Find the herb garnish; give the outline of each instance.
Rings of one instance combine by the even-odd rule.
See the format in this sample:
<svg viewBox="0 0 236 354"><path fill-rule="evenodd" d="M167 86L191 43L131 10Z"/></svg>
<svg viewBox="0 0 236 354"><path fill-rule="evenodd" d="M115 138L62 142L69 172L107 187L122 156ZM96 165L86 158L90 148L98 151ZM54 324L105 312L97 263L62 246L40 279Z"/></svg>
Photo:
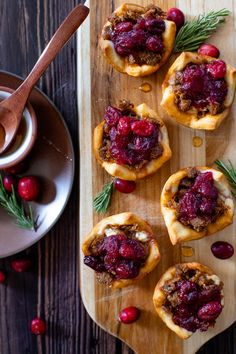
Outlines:
<svg viewBox="0 0 236 354"><path fill-rule="evenodd" d="M23 228L28 229L34 230L35 232L36 228L37 220L34 219L33 211L31 206L29 206L29 213L27 214L22 203L18 201L14 188L13 186L12 189L12 193L7 193L7 192L4 187L3 184L2 176L0 174L0 207L4 208L8 213L10 215L14 216L16 219L16 225Z"/></svg>
<svg viewBox="0 0 236 354"><path fill-rule="evenodd" d="M219 24L225 22L225 17L229 15L230 11L224 8L218 11L212 11L206 14L200 15L196 18L191 21L186 21L183 27L179 31L176 37L175 42L174 51L175 53L185 51L194 51L198 49L199 45L206 41L216 30Z"/></svg>
<svg viewBox="0 0 236 354"><path fill-rule="evenodd" d="M101 192L99 192L97 196L94 199L93 203L93 207L97 213L105 213L107 210L110 203L110 201L113 189L113 179L112 181L104 185L104 186Z"/></svg>
<svg viewBox="0 0 236 354"><path fill-rule="evenodd" d="M232 164L230 160L228 161L229 163L227 166L223 161L219 160L216 160L215 163L223 174L225 175L232 189L232 194L236 199L236 171Z"/></svg>

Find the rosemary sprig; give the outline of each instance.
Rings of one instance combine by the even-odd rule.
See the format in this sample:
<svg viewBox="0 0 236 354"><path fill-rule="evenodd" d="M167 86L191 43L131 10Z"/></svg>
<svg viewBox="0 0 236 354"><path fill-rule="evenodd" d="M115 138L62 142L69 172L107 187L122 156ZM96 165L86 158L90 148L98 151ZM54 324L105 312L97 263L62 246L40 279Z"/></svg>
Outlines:
<svg viewBox="0 0 236 354"><path fill-rule="evenodd" d="M199 45L206 41L216 30L219 24L225 22L225 17L229 15L230 11L224 8L218 11L212 11L206 14L201 15L191 21L186 21L184 25L180 30L177 35L175 40L174 53L185 51L194 51L198 49Z"/></svg>
<svg viewBox="0 0 236 354"><path fill-rule="evenodd" d="M12 187L12 193L10 194L7 193L3 185L3 182L1 174L0 177L0 207L4 208L8 213L8 214L13 216L16 218L16 222L17 226L28 229L35 230L36 230L36 226L37 220L34 220L34 218L33 211L31 206L29 206L29 212L27 216L27 214L22 203L18 201L15 192L14 187Z"/></svg>
<svg viewBox="0 0 236 354"><path fill-rule="evenodd" d="M227 166L223 161L219 160L216 160L215 163L223 174L225 175L232 189L232 194L236 199L236 171L232 164L230 160L228 161L229 163Z"/></svg>
<svg viewBox="0 0 236 354"><path fill-rule="evenodd" d="M110 203L110 201L113 189L113 181L110 182L106 184L105 184L102 190L94 199L93 204L93 208L99 213L105 213L107 210Z"/></svg>

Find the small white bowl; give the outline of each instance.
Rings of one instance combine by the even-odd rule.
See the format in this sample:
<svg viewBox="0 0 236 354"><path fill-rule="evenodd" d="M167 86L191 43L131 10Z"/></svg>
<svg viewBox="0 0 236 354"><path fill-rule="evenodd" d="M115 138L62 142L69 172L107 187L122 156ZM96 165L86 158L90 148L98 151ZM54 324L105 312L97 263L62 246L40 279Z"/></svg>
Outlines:
<svg viewBox="0 0 236 354"><path fill-rule="evenodd" d="M31 150L33 146L36 139L37 131L37 121L35 113L31 105L28 102L23 112L23 118L15 138L13 142L6 152L0 155L0 169L3 169L11 167L17 164L23 160L28 154ZM15 91L7 87L0 86L0 102L8 97Z"/></svg>

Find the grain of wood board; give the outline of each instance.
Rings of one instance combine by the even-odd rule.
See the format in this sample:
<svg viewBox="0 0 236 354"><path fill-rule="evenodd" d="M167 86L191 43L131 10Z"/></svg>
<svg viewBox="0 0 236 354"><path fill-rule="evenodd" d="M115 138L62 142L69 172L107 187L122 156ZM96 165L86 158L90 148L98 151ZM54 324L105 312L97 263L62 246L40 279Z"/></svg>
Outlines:
<svg viewBox="0 0 236 354"><path fill-rule="evenodd" d="M170 64L174 59L174 55L170 60L158 73L145 78L136 78L118 73L107 64L98 45L98 36L107 17L123 1L92 0L90 4L91 14L78 35L78 99L80 112L79 129L81 168L80 203L80 244L95 223L105 217L92 212L92 199L110 178L94 159L91 146L93 129L102 119L105 107L109 104L117 104L120 98L129 98L135 105L145 102L159 113L167 125L173 156L155 175L139 182L135 192L127 196L117 193L113 196L111 206L105 216L131 210L144 218L152 225L160 245L162 259L156 269L148 276L136 285L120 290L111 290L97 283L93 271L83 265L83 255L81 254L80 282L83 301L89 314L102 328L123 340L138 354L180 353L189 354L195 353L205 342L232 324L236 320L235 287L235 256L226 261L217 260L210 252L210 245L217 240L227 240L236 246L235 236L236 232L234 224L213 236L184 244L194 248L194 256L185 258L181 253L181 245L172 247L160 211L159 199L162 187L170 174L183 167L198 165L212 165L216 158L229 158L236 165L236 156L234 150L235 122L233 118L236 110L235 103L230 115L220 128L213 132L196 131L176 124L167 116L160 106L161 94L161 84ZM196 333L188 340L182 341L164 325L155 313L152 301L154 287L163 272L170 266L178 262L193 261L198 261L211 267L225 282L225 307L214 328L210 329L205 333ZM165 9L176 6L182 9L189 18L211 10L217 10L226 7L232 12L227 21L210 40L220 48L222 59L236 66L234 23L235 2L193 0L163 1L154 1L153 3ZM120 310L129 305L138 306L143 311L140 320L128 327L117 322L117 315ZM138 88L144 82L151 83L152 91L148 93L141 92ZM192 145L194 136L200 136L204 143L197 148ZM136 4L147 5L148 1L137 0Z"/></svg>

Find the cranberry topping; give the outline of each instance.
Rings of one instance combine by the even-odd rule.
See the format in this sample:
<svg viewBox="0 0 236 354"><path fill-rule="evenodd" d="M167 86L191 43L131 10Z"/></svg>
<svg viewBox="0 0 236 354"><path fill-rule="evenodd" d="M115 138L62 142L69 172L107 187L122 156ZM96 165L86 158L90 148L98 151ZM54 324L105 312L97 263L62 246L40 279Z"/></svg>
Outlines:
<svg viewBox="0 0 236 354"><path fill-rule="evenodd" d="M138 318L140 314L140 313L139 309L133 306L132 306L125 308L120 312L118 317L120 322L124 323L125 324L129 324L135 322Z"/></svg>
<svg viewBox="0 0 236 354"><path fill-rule="evenodd" d="M106 108L105 117L106 124L104 125L103 146L101 147L99 152L102 159L108 161L112 159L118 164L126 164L136 168L140 168L149 161L157 158L162 154L163 150L162 146L159 142L160 138L160 127L158 123L148 118L140 119L133 110L120 110L111 106Z"/></svg>
<svg viewBox="0 0 236 354"><path fill-rule="evenodd" d="M104 29L103 35L104 39L112 40L115 49L118 54L123 57L127 57L127 60L131 62L140 65L140 62L146 61L146 64L155 65L160 62L164 48L162 35L165 30L165 23L163 19L163 13L159 11L154 10L150 12L145 10L143 14L138 14L138 13L131 15L131 11L122 17L115 16L113 15L109 20L111 24ZM156 56L154 61L153 53L161 54ZM142 52L145 52L145 58L142 58Z"/></svg>
<svg viewBox="0 0 236 354"><path fill-rule="evenodd" d="M227 94L228 90L227 84L224 78L226 71L226 64L221 60L216 60L209 64L201 64L201 65L190 63L186 67L182 72L177 72L175 76L174 90L175 94L175 101L181 111L187 111L193 107L197 109L199 117L203 116L209 112L213 115L217 114L223 110L223 104Z"/></svg>
<svg viewBox="0 0 236 354"><path fill-rule="evenodd" d="M218 48L213 45L205 43L201 45L198 49L198 53L202 55L206 55L209 56L216 58L218 58L220 56L220 52Z"/></svg>
<svg viewBox="0 0 236 354"><path fill-rule="evenodd" d="M128 279L137 277L139 273L141 267L144 263L147 256L147 245L140 242L136 239L125 235L126 234L117 234L105 237L97 242L96 246L91 248L92 254L84 257L84 264L90 267L98 272L108 272L113 278L118 279Z"/></svg>
<svg viewBox="0 0 236 354"><path fill-rule="evenodd" d="M135 190L136 186L136 185L135 181L129 181L118 178L115 178L115 179L113 183L115 189L122 193L131 193Z"/></svg>
<svg viewBox="0 0 236 354"><path fill-rule="evenodd" d="M219 285L214 284L212 279L207 278L206 274L193 270L193 274L181 272L173 282L167 282L162 288L166 296L166 301L164 305L165 308L172 312L173 316L173 322L183 328L192 332L194 332L198 329L201 331L206 331L209 327L214 325L216 319L222 311L221 296L222 283ZM178 279L182 276L182 280Z"/></svg>
<svg viewBox="0 0 236 354"><path fill-rule="evenodd" d="M186 188L181 187L181 181L180 183L179 190L175 196L175 200L178 204L177 208L177 212L179 221L185 225L190 226L194 229L198 231L202 230L222 213L224 209L224 207L218 203L218 190L214 185L214 181L212 172L206 172L204 173L198 173L196 177L189 181L190 185Z"/></svg>
<svg viewBox="0 0 236 354"><path fill-rule="evenodd" d="M216 258L223 259L227 259L233 256L234 252L234 249L232 245L227 242L222 241L218 241L214 243L213 243L211 247L211 250L213 254Z"/></svg>
<svg viewBox="0 0 236 354"><path fill-rule="evenodd" d="M180 9L176 8L170 8L167 12L167 20L169 20L175 22L176 26L178 30L184 25L185 21L185 17L183 13Z"/></svg>

